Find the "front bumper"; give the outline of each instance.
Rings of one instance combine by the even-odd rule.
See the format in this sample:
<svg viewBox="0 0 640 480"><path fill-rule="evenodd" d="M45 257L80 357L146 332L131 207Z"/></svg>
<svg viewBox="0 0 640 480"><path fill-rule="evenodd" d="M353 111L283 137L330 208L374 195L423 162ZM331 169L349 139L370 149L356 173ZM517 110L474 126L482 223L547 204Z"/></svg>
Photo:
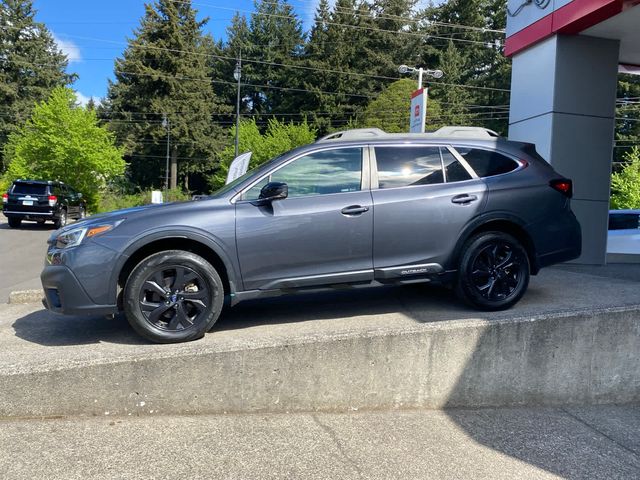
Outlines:
<svg viewBox="0 0 640 480"><path fill-rule="evenodd" d="M76 277L70 269L63 265L47 265L41 274L41 280L45 296L44 304L47 309L56 313L76 315L86 314L97 315L106 315L118 313L117 305L100 305L93 302Z"/></svg>

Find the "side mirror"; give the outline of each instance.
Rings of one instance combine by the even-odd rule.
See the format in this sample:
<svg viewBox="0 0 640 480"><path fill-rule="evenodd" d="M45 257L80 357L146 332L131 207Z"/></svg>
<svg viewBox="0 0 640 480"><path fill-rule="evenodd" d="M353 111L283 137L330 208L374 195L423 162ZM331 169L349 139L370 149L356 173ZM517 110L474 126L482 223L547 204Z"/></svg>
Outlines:
<svg viewBox="0 0 640 480"><path fill-rule="evenodd" d="M77 198L81 199L83 198L83 194L81 193L77 193Z"/></svg>
<svg viewBox="0 0 640 480"><path fill-rule="evenodd" d="M288 196L288 185L283 182L270 182L262 188L259 196L259 200L262 203L267 203L276 200L286 199Z"/></svg>

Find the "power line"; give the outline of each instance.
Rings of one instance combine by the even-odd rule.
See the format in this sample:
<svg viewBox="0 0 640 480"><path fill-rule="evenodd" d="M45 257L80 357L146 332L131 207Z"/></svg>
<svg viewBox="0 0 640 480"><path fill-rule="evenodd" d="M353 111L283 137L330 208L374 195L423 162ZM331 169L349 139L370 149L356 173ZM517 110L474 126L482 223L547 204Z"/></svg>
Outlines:
<svg viewBox="0 0 640 480"><path fill-rule="evenodd" d="M181 0L167 0L173 3L184 4L188 4L196 6L202 6L220 10L240 12L261 16L299 20L296 16L258 12L228 7L224 7L210 4L193 2ZM340 26L359 30L372 31L382 33L390 33L400 35L404 35L416 37L424 37L425 34L415 32L395 31L357 25L352 25L329 21L326 21L325 24L329 25ZM482 45L486 47L486 42L462 39L451 39L451 40L465 43L478 44ZM430 36L432 38L437 38L449 40L447 37Z"/></svg>

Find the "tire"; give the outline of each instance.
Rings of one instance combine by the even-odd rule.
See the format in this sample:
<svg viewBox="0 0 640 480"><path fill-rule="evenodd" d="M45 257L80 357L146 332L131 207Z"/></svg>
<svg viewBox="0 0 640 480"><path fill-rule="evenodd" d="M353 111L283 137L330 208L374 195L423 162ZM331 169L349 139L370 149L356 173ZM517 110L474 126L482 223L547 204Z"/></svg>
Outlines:
<svg viewBox="0 0 640 480"><path fill-rule="evenodd" d="M13 217L8 217L8 223L11 228L19 228L21 224L22 220L21 218Z"/></svg>
<svg viewBox="0 0 640 480"><path fill-rule="evenodd" d="M158 343L174 343L190 341L203 337L206 332L211 329L219 317L223 307L224 291L222 280L213 266L203 258L193 253L179 250L170 250L151 255L139 263L130 274L123 292L124 310L129 323L136 332L148 340Z"/></svg>
<svg viewBox="0 0 640 480"><path fill-rule="evenodd" d="M59 215L59 217L54 221L54 225L56 229L59 229L67 225L67 213L66 209L61 209Z"/></svg>
<svg viewBox="0 0 640 480"><path fill-rule="evenodd" d="M460 261L455 289L457 296L470 305L480 310L491 311L508 309L520 300L528 286L530 275L530 266L527 252L518 240L507 233L497 232L483 232L473 236L465 243Z"/></svg>

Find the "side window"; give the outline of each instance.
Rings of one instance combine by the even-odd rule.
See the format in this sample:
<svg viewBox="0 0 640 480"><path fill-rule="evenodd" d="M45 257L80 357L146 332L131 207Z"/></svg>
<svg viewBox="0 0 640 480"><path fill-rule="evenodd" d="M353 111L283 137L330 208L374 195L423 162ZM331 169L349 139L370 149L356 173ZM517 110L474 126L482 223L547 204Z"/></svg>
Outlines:
<svg viewBox="0 0 640 480"><path fill-rule="evenodd" d="M517 168L518 164L513 160L495 151L464 147L454 147L457 151L467 162L479 177L488 177L507 173Z"/></svg>
<svg viewBox="0 0 640 480"><path fill-rule="evenodd" d="M300 158L275 171L268 177L263 179L244 194L242 199L253 200L258 198L262 187L271 181L287 183L288 187L289 197L294 197L352 192L359 191L361 187L362 171L362 148L344 148L321 151L313 153Z"/></svg>
<svg viewBox="0 0 640 480"><path fill-rule="evenodd" d="M472 177L465 168L448 149L441 148L446 179L447 183L463 181L472 179Z"/></svg>
<svg viewBox="0 0 640 480"><path fill-rule="evenodd" d="M418 185L438 184L444 181L439 147L397 147L375 147L375 152L378 174L379 189Z"/></svg>

